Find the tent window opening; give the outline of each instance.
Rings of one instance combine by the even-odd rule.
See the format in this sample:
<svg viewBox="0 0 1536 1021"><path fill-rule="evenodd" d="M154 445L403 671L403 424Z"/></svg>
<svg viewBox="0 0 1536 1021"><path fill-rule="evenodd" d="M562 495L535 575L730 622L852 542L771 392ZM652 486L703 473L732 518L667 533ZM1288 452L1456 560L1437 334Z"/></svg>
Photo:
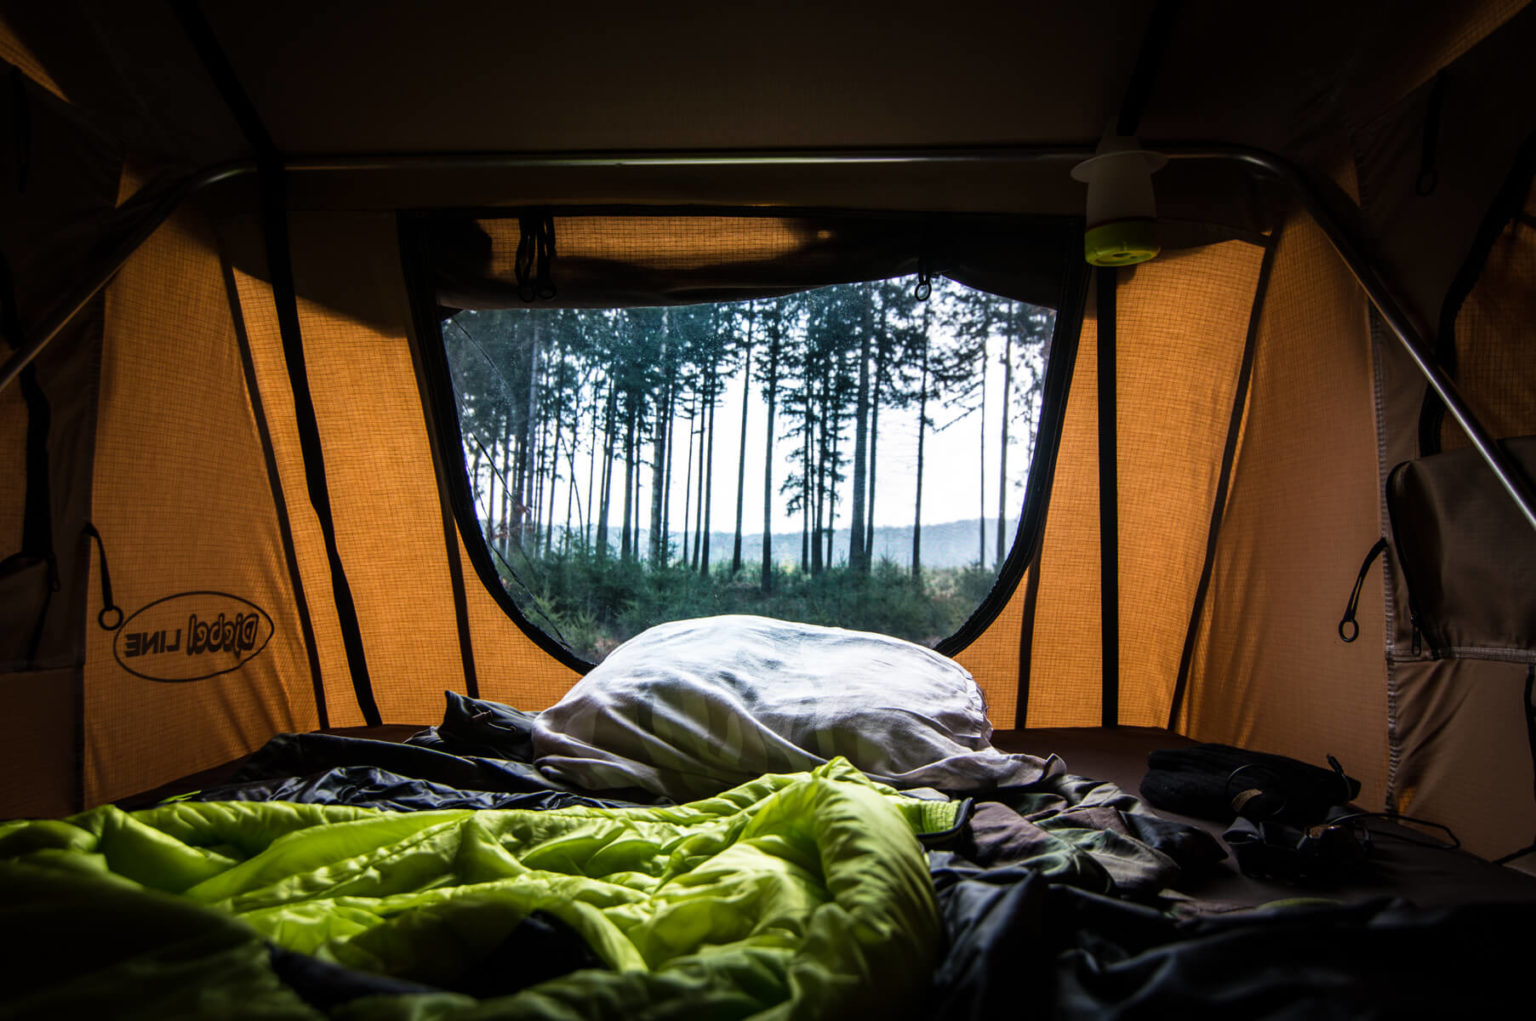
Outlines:
<svg viewBox="0 0 1536 1021"><path fill-rule="evenodd" d="M1041 414L1054 310L934 278L904 276L742 301L627 308L513 308L460 310L441 323L475 522L501 584L526 621L582 660L596 663L617 645L655 623L714 614L745 613L880 632L934 646L956 632L994 591L1015 538Z"/></svg>

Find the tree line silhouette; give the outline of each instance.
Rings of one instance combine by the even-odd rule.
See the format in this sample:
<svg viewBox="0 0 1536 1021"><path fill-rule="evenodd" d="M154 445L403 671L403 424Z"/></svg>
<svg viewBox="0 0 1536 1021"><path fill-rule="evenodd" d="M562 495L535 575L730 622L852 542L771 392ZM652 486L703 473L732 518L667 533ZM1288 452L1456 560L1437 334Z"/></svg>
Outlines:
<svg viewBox="0 0 1536 1021"><path fill-rule="evenodd" d="M443 325L464 441L466 465L486 538L506 574L535 589L518 571L571 552L652 572L685 569L707 579L718 554L710 549L718 512L733 514L729 578L736 579L754 558L757 588L770 593L779 574L773 552L774 499L799 523L799 573L814 578L836 567L866 579L872 570L882 410L916 411L916 478L910 576L921 581L925 445L931 433L971 422L977 437L976 471L981 483L976 564L989 564L984 518L995 509L993 564L1007 556L1004 522L1016 518L1007 487L1009 448L1020 438L1031 454L1054 312L941 280L920 300L912 277L826 287L771 299L657 308L484 310L458 313ZM746 471L756 455L762 472L761 551L744 550ZM740 391L739 449L717 451L717 414L732 387ZM735 474L734 507L716 508L715 474L726 457ZM760 453L748 450L747 416L754 405L767 415ZM833 535L848 528L846 563L833 564ZM1001 361L1001 393L989 393L988 361ZM995 480L995 508L987 503L989 475Z"/></svg>

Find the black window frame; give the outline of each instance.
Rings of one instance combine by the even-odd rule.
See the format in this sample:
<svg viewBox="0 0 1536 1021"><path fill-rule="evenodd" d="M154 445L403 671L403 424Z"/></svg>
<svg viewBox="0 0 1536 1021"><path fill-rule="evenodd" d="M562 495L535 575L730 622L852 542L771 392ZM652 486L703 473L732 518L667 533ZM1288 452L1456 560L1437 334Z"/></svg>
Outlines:
<svg viewBox="0 0 1536 1021"><path fill-rule="evenodd" d="M397 215L399 241L414 334L412 342L429 442L432 447L439 489L481 584L525 636L563 665L582 675L596 667L527 617L504 586L480 527L463 455L464 443L442 329L444 318L431 283L432 274L421 238L425 218L446 215L516 218L518 207L492 209L403 211ZM1038 561L1087 297L1090 269L1080 254L1081 219L1051 217L1060 237L1073 240L1060 253L1063 260L1053 330L1047 345L1045 379L1034 449L1013 541L990 591L955 632L931 647L940 654L954 657L986 632L1012 598L1028 567ZM543 216L678 217L793 217L803 215L861 215L856 211L816 209L600 205L538 208ZM862 215L922 221L940 214L881 212Z"/></svg>

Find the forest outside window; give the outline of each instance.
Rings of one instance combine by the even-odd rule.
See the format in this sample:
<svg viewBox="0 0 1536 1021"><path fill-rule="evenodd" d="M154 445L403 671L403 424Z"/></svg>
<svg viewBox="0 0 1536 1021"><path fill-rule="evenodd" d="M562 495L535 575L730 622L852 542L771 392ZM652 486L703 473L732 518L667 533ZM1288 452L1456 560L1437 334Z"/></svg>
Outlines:
<svg viewBox="0 0 1536 1021"><path fill-rule="evenodd" d="M662 621L725 613L745 613L877 631L932 645L954 633L990 593L1014 540L1039 421L1054 311L937 279L924 300L916 277L822 287L786 296L740 302L623 309L502 309L458 311L442 327L476 521L501 583L526 620L582 659L594 663L627 638Z"/></svg>

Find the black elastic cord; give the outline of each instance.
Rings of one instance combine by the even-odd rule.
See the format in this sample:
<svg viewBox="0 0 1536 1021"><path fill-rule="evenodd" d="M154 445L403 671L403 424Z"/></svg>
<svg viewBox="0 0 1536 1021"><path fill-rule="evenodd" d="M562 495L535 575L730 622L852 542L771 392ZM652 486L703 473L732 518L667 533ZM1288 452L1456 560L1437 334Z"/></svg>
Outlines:
<svg viewBox="0 0 1536 1021"><path fill-rule="evenodd" d="M98 625L104 630L112 631L120 627L123 621L123 612L114 602L110 577L103 539L93 523L87 522L83 528L84 533L96 541L102 596L102 607L97 616Z"/></svg>
<svg viewBox="0 0 1536 1021"><path fill-rule="evenodd" d="M440 342L441 326L433 308L420 299L428 290L429 269L421 255L416 221L407 216L397 216L397 231L403 274L410 300L413 328L409 345L417 377L432 455L442 520L446 560L453 597L466 695L479 699L478 674L469 619L459 532L454 512L449 479L452 472L464 473L463 457L451 465L444 457L437 396L431 385L422 346L432 340Z"/></svg>
<svg viewBox="0 0 1536 1021"><path fill-rule="evenodd" d="M221 266L232 323L239 346L248 395L263 451L270 493L274 503L279 533L312 679L319 729L326 730L330 725L323 676L311 613L294 543L287 501L278 466L247 332L243 310L232 268L227 260L221 258Z"/></svg>
<svg viewBox="0 0 1536 1021"><path fill-rule="evenodd" d="M1369 831L1372 836L1393 838L1417 846L1443 850L1457 850L1461 845L1459 838L1449 826L1428 820L1389 812L1369 812L1363 811L1343 815L1329 819L1328 825L1342 825L1367 820L1381 820L1400 825L1409 824L1437 830L1445 834L1445 841L1421 840L1412 838L1400 833L1378 829Z"/></svg>
<svg viewBox="0 0 1536 1021"><path fill-rule="evenodd" d="M179 0L173 5L185 31L231 112L257 155L260 186L260 210L272 293L294 405L295 422L303 458L308 494L324 537L339 625L357 703L367 725L376 726L382 722L373 692L355 603L339 553L316 414L310 390L293 275L286 194L286 165L196 1Z"/></svg>
<svg viewBox="0 0 1536 1021"><path fill-rule="evenodd" d="M1359 626L1356 618L1359 601L1365 580L1372 565L1378 557L1387 551L1389 544L1387 539L1381 538L1373 545L1364 560L1357 575L1348 603L1338 626L1338 632L1341 640L1347 643L1353 643L1359 637Z"/></svg>
<svg viewBox="0 0 1536 1021"><path fill-rule="evenodd" d="M552 267L555 251L555 237L553 217L546 209L519 216L520 236L515 256L514 270L518 295L526 303L555 298L557 291L552 279Z"/></svg>
<svg viewBox="0 0 1536 1021"><path fill-rule="evenodd" d="M1116 298L1118 270L1109 266L1096 271L1097 297L1097 334L1098 438L1101 574L1101 639L1102 671L1101 724L1105 727L1119 726L1119 643L1118 444L1117 437Z"/></svg>

